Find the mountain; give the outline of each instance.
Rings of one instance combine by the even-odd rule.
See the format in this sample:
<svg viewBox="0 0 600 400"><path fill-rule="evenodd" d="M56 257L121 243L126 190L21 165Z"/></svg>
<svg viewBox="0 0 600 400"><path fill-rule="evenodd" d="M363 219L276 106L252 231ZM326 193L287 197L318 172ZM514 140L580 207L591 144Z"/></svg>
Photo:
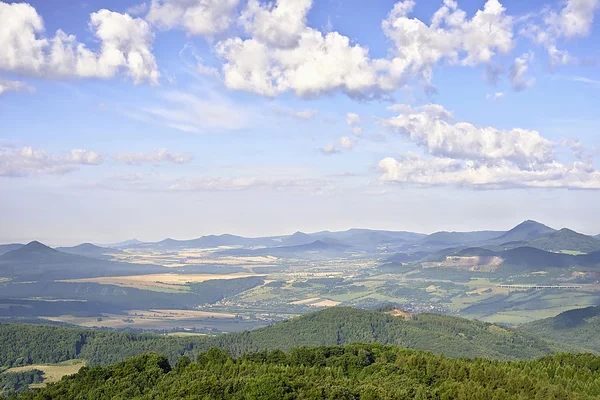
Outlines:
<svg viewBox="0 0 600 400"><path fill-rule="evenodd" d="M121 254L124 252L117 249L101 247L90 243L84 243L79 245L71 247L57 247L56 250L62 252L66 253L79 255L93 258L97 258L106 259L111 258L111 254Z"/></svg>
<svg viewBox="0 0 600 400"><path fill-rule="evenodd" d="M11 244L6 244L0 245L0 255L4 254L10 251L18 249L23 246L23 244L15 243Z"/></svg>
<svg viewBox="0 0 600 400"><path fill-rule="evenodd" d="M37 241L33 241L15 250L10 251L0 256L0 276L21 280L44 280L67 279L116 275L127 275L151 273L169 272L168 268L152 265L144 265L115 262L61 252L51 248Z"/></svg>
<svg viewBox="0 0 600 400"><path fill-rule="evenodd" d="M497 257L502 259L501 267L507 266L518 267L524 270L544 270L548 268L567 268L573 266L578 266L588 268L600 268L600 251L590 253L581 255L574 255L551 252L532 247L524 246L499 251L491 250L486 248L474 247L462 249L456 248L443 249L439 251L423 257L420 261L433 262L442 262L446 260L450 257L477 257L484 258L480 260L484 265L486 262L485 258Z"/></svg>
<svg viewBox="0 0 600 400"><path fill-rule="evenodd" d="M595 251L600 250L600 240L596 239L593 237L581 234L566 228L563 229L530 241L528 243L529 246L552 252L574 252L589 253Z"/></svg>
<svg viewBox="0 0 600 400"><path fill-rule="evenodd" d="M595 236L593 237L600 240L600 234Z"/></svg>
<svg viewBox="0 0 600 400"><path fill-rule="evenodd" d="M531 220L527 220L518 225L502 235L494 239L494 242L499 244L518 241L525 241L527 242L552 233L557 231L556 230L540 223Z"/></svg>
<svg viewBox="0 0 600 400"><path fill-rule="evenodd" d="M308 244L313 242L316 240L308 234L301 232L295 232L293 235L283 238L281 242L281 246L295 246Z"/></svg>
<svg viewBox="0 0 600 400"><path fill-rule="evenodd" d="M199 248L216 248L222 246L241 246L248 247L269 246L267 245L275 246L279 244L275 239L270 237L260 238L247 238L239 236L227 234L221 235L210 235L188 240L180 240L168 238L158 242L146 242L128 246L127 247L137 248L142 247L166 249Z"/></svg>
<svg viewBox="0 0 600 400"><path fill-rule="evenodd" d="M566 311L554 317L539 320L523 325L520 329L525 332L529 332L534 333L542 337L561 342L586 351L591 351L596 353L600 353L600 307L596 306Z"/></svg>

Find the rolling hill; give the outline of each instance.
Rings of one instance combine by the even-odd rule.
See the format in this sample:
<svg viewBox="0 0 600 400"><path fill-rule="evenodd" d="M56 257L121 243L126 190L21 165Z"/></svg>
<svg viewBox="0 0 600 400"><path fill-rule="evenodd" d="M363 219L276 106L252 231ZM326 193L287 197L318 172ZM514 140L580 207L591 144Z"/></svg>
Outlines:
<svg viewBox="0 0 600 400"><path fill-rule="evenodd" d="M33 241L15 250L10 251L0 256L0 276L11 278L15 280L44 280L67 279L116 275L124 275L168 272L168 268L152 265L130 264L97 259L61 252L51 248L37 241Z"/></svg>
<svg viewBox="0 0 600 400"><path fill-rule="evenodd" d="M242 337L247 349L289 349L295 346L321 346L347 344L357 342L377 342L445 354L451 357L488 357L500 359L519 359L536 357L554 352L558 347L538 339L532 335L494 325L452 316L433 314L418 314L409 319L393 316L382 311L375 311L356 309L345 307L333 307L285 321L271 326L244 333L225 335L218 337L213 344L230 350Z"/></svg>
<svg viewBox="0 0 600 400"><path fill-rule="evenodd" d="M533 247L552 252L573 252L588 253L600 250L600 240L593 237L581 234L566 228L563 229L530 241L528 242L528 246Z"/></svg>
<svg viewBox="0 0 600 400"><path fill-rule="evenodd" d="M558 341L589 351L596 353L600 353L600 306L570 310L553 317L535 321L522 326L520 329L525 332L529 332L554 341Z"/></svg>
<svg viewBox="0 0 600 400"><path fill-rule="evenodd" d="M348 344L358 342L376 342L444 354L451 357L488 357L496 359L528 359L542 356L565 349L559 345L538 338L531 333L452 316L432 314L413 315L408 319L393 316L383 311L373 311L341 307L333 307L301 316L270 326L249 331L211 336L174 337L152 334L140 334L99 331L74 327L62 327L42 325L10 324L0 323L0 365L14 365L15 360L29 353L31 363L58 362L73 358L84 358L93 365L104 365L121 360L126 357L149 351L161 352L173 360L183 354L195 354L213 347L223 348L238 356L248 351L273 350L287 350L299 346L328 346Z"/></svg>

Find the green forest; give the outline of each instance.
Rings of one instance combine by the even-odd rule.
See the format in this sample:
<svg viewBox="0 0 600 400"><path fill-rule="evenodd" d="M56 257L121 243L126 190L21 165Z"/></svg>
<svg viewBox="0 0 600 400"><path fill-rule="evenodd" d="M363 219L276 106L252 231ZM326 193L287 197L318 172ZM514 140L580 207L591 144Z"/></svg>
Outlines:
<svg viewBox="0 0 600 400"><path fill-rule="evenodd" d="M334 307L302 316L267 327L245 332L210 336L195 336L179 337L150 334L96 330L73 327L8 323L0 323L0 366L10 367L40 363L56 363L76 358L85 359L91 365L106 365L147 352L155 352L165 355L172 364L182 355L194 356L199 352L215 347L223 348L237 356L250 351L273 350L287 350L295 346L324 346L349 344L357 342L376 342L444 354L450 357L486 357L503 360L530 359L561 351L571 351L573 347L542 339L531 333L452 316L433 314L418 314L409 319L392 316L383 311L372 311L341 307Z"/></svg>
<svg viewBox="0 0 600 400"><path fill-rule="evenodd" d="M198 355L194 362L189 358L183 356L173 366L166 357L156 354L144 354L107 367L84 367L76 374L43 388L22 393L16 398L29 400L46 399L235 399L471 399L591 399L600 397L600 358L590 354L560 354L527 361L510 362L485 359L453 359L440 355L379 344L355 344L343 346L333 346L310 348L297 346L286 353L279 350L247 353L235 359L227 351L215 348Z"/></svg>

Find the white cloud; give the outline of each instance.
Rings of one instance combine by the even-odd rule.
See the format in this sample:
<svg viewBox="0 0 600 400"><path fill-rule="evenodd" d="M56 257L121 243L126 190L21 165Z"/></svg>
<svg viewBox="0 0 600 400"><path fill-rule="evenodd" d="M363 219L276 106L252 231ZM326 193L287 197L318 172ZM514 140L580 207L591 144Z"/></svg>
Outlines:
<svg viewBox="0 0 600 400"><path fill-rule="evenodd" d="M439 105L431 104L416 108L406 105L397 105L389 108L395 111L401 111L400 115L392 118L380 120L380 124L406 137L412 142L426 149L429 154L457 159L483 161L493 165L506 159L524 167L550 162L556 157L553 149L556 144L544 138L537 131L516 128L508 130L503 130L490 127L477 127L467 122L451 122L452 114Z"/></svg>
<svg viewBox="0 0 600 400"><path fill-rule="evenodd" d="M355 113L347 113L346 117L346 121L348 125L350 125L359 124L361 120L359 115Z"/></svg>
<svg viewBox="0 0 600 400"><path fill-rule="evenodd" d="M356 145L356 141L347 136L344 136L339 139L340 147L344 149L351 149Z"/></svg>
<svg viewBox="0 0 600 400"><path fill-rule="evenodd" d="M352 132L355 136L360 137L362 134L362 128L358 127L354 127L352 130Z"/></svg>
<svg viewBox="0 0 600 400"><path fill-rule="evenodd" d="M148 21L162 29L183 29L190 34L211 37L229 28L233 20L233 13L240 0L152 0L149 11L146 17Z"/></svg>
<svg viewBox="0 0 600 400"><path fill-rule="evenodd" d="M384 63L390 75L381 85L387 89L394 88L409 75L420 74L427 82L431 82L433 66L443 59L454 65L472 66L489 63L497 52L506 54L514 47L513 36L513 19L505 14L505 8L496 0L488 0L482 10L477 11L472 18L468 19L465 12L457 7L457 3L452 0L445 0L443 6L436 11L429 26L418 19L407 17L416 4L413 0L405 0L397 3L382 24L384 32L395 44L394 57Z"/></svg>
<svg viewBox="0 0 600 400"><path fill-rule="evenodd" d="M435 13L432 24L428 26L419 20L407 18L415 3L410 0L398 2L383 24L384 33L395 43L389 59L371 59L367 48L351 42L349 38L336 32L324 33L306 26L305 14L312 2L304 0L294 2L281 0L274 5L262 6L253 0L242 16L242 23L252 36L247 39L231 38L216 44L216 52L224 61L223 70L224 84L231 89L242 90L268 96L274 96L290 91L300 96L312 96L335 91L342 91L352 97L368 98L381 95L386 91L392 91L403 85L407 79L418 75L430 83L433 66L444 60L456 65L471 66L488 63L497 52L505 54L513 48L512 28L514 20L505 14L505 10L497 0L488 0L483 8L468 20L465 12L457 8L456 3L449 0ZM297 10L294 15L290 10Z"/></svg>
<svg viewBox="0 0 600 400"><path fill-rule="evenodd" d="M0 147L0 176L11 177L19 177L42 174L62 174L70 172L82 165L99 165L103 163L103 156L96 152L80 149L74 149L69 152L62 155L49 154L31 147L16 148Z"/></svg>
<svg viewBox="0 0 600 400"><path fill-rule="evenodd" d="M553 162L530 169L522 169L509 162L504 162L491 166L476 163L472 161L463 161L446 158L423 158L412 155L400 159L386 158L381 160L378 165L382 174L379 180L383 183L413 184L425 186L453 186L486 189L517 188L557 188L580 189L600 189L600 171L595 170L591 164L579 162L568 164Z"/></svg>
<svg viewBox="0 0 600 400"><path fill-rule="evenodd" d="M190 162L193 158L190 154L180 153L171 153L166 147L161 149L158 149L153 152L145 153L115 153L114 158L119 162L131 165L140 165L150 163L148 164L158 165L163 162L179 164L184 164Z"/></svg>
<svg viewBox="0 0 600 400"><path fill-rule="evenodd" d="M563 36L568 38L578 36L585 36L589 34L594 18L594 14L600 7L600 0L567 0L563 9L558 13L552 9L545 17L544 21L554 32L558 36Z"/></svg>
<svg viewBox="0 0 600 400"><path fill-rule="evenodd" d="M307 27L302 33L296 47L288 48L274 48L254 38L245 40L238 38L228 39L217 44L216 51L219 56L224 59L223 72L225 85L231 89L242 90L268 96L275 96L291 90L299 96L312 96L337 90L343 91L351 96L362 96L376 90L377 71L368 56L368 50L358 45L350 45L350 39L334 31L325 35L316 30Z"/></svg>
<svg viewBox="0 0 600 400"><path fill-rule="evenodd" d="M20 91L28 91L32 92L36 89L32 87L26 83L21 81L13 81L0 79L0 95L6 92L11 91L19 92Z"/></svg>
<svg viewBox="0 0 600 400"><path fill-rule="evenodd" d="M209 90L204 90L197 94L180 91L169 91L161 93L162 101L153 105L140 107L136 109L122 111L126 116L145 122L158 124L186 132L198 133L216 130L237 130L247 126L251 113L249 109L233 102L215 91Z"/></svg>
<svg viewBox="0 0 600 400"><path fill-rule="evenodd" d="M495 93L487 94L486 97L486 99L490 100L497 101L501 100L506 95L502 92L497 92Z"/></svg>
<svg viewBox="0 0 600 400"><path fill-rule="evenodd" d="M275 4L271 3L263 5L257 0L249 0L246 9L241 13L240 21L248 33L257 40L274 47L294 47L298 44L300 37L306 26L306 16L308 11L312 5L312 0L276 0Z"/></svg>
<svg viewBox="0 0 600 400"><path fill-rule="evenodd" d="M600 8L600 0L568 0L561 2L564 6L560 11L549 7L544 8L540 14L540 19L531 18L524 27L521 28L520 34L529 38L535 43L543 46L547 49L550 60L552 64L568 64L577 61L576 57L571 56L568 51L558 49L557 42L562 38L584 37L589 35L594 20L595 14Z"/></svg>
<svg viewBox="0 0 600 400"><path fill-rule="evenodd" d="M8 4L0 1L0 25L4 27L0 32L0 70L49 78L66 78L70 77L91 78L111 78L121 72L127 73L136 83L146 82L157 83L160 76L152 50L153 35L148 24L140 19L135 19L126 14L122 14L105 10L101 10L90 15L90 28L100 42L100 51L96 53L77 41L75 36L67 34L60 30L51 38L42 37L44 26L43 20L31 5L24 3Z"/></svg>
<svg viewBox="0 0 600 400"><path fill-rule="evenodd" d="M526 53L516 58L510 69L509 74L513 90L517 91L521 91L527 88L532 87L535 83L535 78L525 77L528 69L528 64L533 58L531 54Z"/></svg>

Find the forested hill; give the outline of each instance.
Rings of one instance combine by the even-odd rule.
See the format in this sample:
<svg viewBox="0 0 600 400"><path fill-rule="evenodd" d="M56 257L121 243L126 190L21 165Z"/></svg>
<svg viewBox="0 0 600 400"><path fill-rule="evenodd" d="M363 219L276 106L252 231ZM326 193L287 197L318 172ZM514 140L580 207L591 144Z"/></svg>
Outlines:
<svg viewBox="0 0 600 400"><path fill-rule="evenodd" d="M384 312L356 309L345 307L334 307L295 318L267 327L244 333L220 336L214 343L220 347L231 349L236 354L249 350L276 349L288 349L294 346L319 346L348 344L358 342L377 342L445 354L451 357L487 357L499 359L524 359L536 357L551 353L558 349L558 345L552 345L531 334L463 318L436 314L416 314L407 319L396 317Z"/></svg>
<svg viewBox="0 0 600 400"><path fill-rule="evenodd" d="M235 359L222 350L214 349L200 355L195 362L183 357L172 367L163 355L145 354L108 367L84 367L76 374L44 388L22 393L19 399L142 399L278 399L491 399L592 399L600 397L600 358L589 354L572 355L563 354L525 362L503 362L484 359L452 359L429 353L376 344L354 344L356 345L293 349L287 354L278 350L271 352L251 353Z"/></svg>
<svg viewBox="0 0 600 400"><path fill-rule="evenodd" d="M535 321L522 326L521 330L533 333L546 338L579 347L584 350L600 353L600 307L589 307L585 308L566 311L554 317Z"/></svg>
<svg viewBox="0 0 600 400"><path fill-rule="evenodd" d="M76 358L86 359L90 365L106 365L146 352L155 352L166 355L172 363L182 355L194 356L199 352L214 347L226 349L236 355L251 351L280 349L286 350L296 346L316 346L346 344L357 342L378 342L439 353L452 357L486 357L498 359L528 359L567 349L540 339L530 333L517 331L490 324L455 317L431 314L414 315L408 320L381 312L339 307L334 307L299 317L271 326L247 332L212 336L177 337L152 334L140 334L93 330L71 327L18 324L0 324L0 366L15 366L40 363L54 363Z"/></svg>

